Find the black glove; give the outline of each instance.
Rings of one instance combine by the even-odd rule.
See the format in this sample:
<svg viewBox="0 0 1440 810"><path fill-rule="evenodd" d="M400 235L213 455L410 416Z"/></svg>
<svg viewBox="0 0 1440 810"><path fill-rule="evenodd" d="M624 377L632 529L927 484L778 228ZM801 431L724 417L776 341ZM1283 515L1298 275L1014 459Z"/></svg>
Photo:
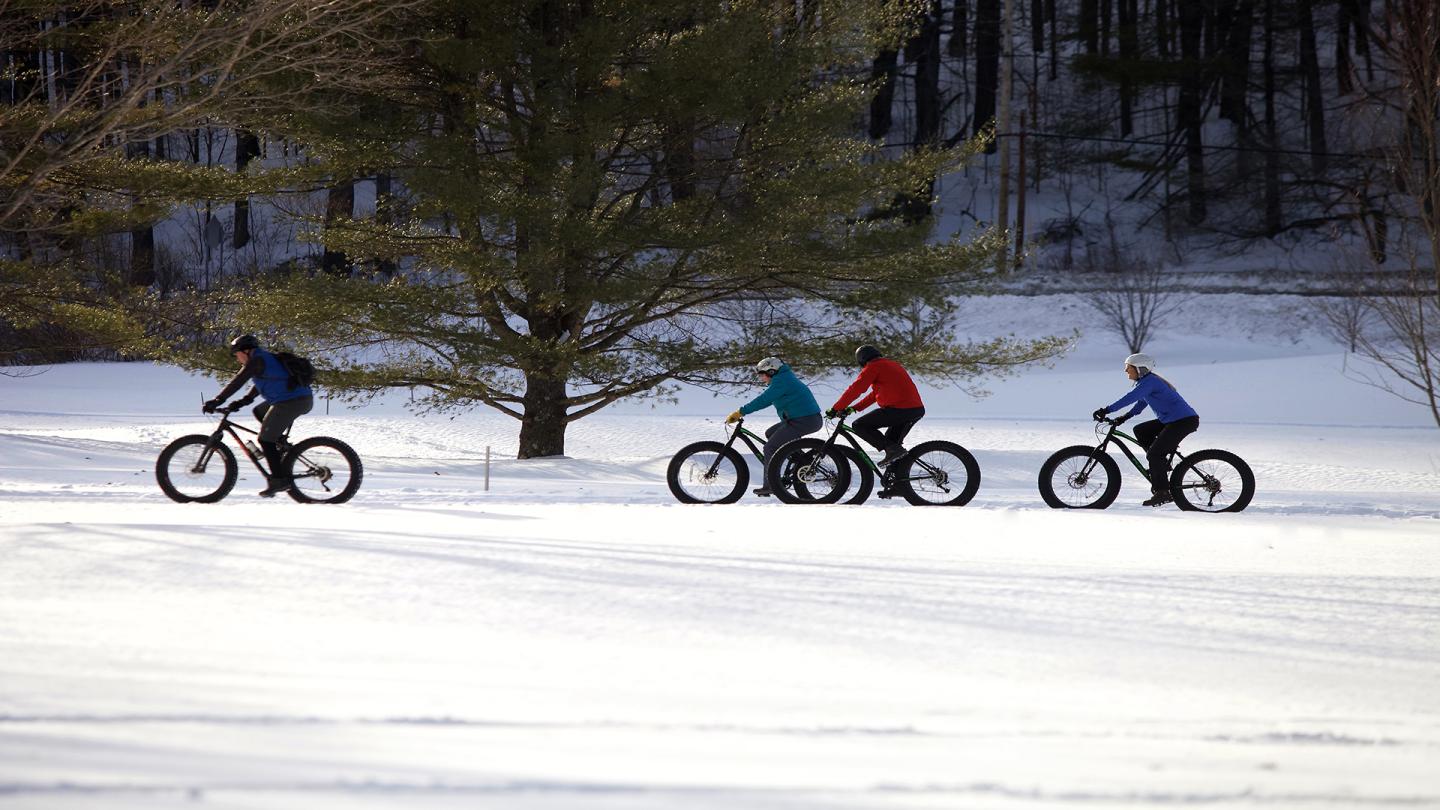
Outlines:
<svg viewBox="0 0 1440 810"><path fill-rule="evenodd" d="M825 413L825 418L834 418L847 416L855 412L853 407L846 407L841 409L828 409Z"/></svg>
<svg viewBox="0 0 1440 810"><path fill-rule="evenodd" d="M1107 410L1103 408L1100 408L1095 410L1092 414L1093 419L1098 422L1104 421L1107 415Z"/></svg>
<svg viewBox="0 0 1440 810"><path fill-rule="evenodd" d="M1130 418L1127 414L1123 416L1118 416L1112 420L1117 426L1125 423Z"/></svg>
<svg viewBox="0 0 1440 810"><path fill-rule="evenodd" d="M202 407L202 412L208 414L216 413L221 404L219 400L215 399L212 399L205 402Z"/></svg>

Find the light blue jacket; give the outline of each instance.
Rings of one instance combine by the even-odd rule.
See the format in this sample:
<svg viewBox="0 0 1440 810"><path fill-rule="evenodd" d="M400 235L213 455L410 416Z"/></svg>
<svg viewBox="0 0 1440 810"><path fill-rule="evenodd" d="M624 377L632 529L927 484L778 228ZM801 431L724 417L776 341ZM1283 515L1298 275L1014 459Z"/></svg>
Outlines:
<svg viewBox="0 0 1440 810"><path fill-rule="evenodd" d="M820 409L816 400L810 390L795 374L787 364L783 364L760 395L739 408L740 412L747 415L773 405L781 421L819 414Z"/></svg>
<svg viewBox="0 0 1440 810"><path fill-rule="evenodd" d="M1132 403L1137 403L1125 416L1126 419L1135 416L1148 405L1161 423L1166 424L1188 417L1199 416L1196 412L1169 382L1152 372L1140 378L1130 392L1104 409L1106 413L1114 412Z"/></svg>

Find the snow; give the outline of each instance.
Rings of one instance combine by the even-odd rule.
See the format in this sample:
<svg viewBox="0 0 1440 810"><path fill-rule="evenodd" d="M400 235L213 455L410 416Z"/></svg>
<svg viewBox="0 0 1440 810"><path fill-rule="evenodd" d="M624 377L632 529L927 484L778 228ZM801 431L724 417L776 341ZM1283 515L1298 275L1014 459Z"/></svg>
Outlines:
<svg viewBox="0 0 1440 810"><path fill-rule="evenodd" d="M335 435L356 446L368 465L360 494L342 507L260 500L253 469L222 504L172 504L154 486L153 459L170 439L214 425L197 408L219 385L153 364L73 365L0 381L0 808L693 808L907 808L1440 806L1440 435L1423 410L1344 377L1340 350L1273 313L1277 299L1213 296L1148 348L1203 417L1185 448L1227 447L1248 459L1260 484L1252 507L1234 515L1143 509L1144 485L1128 474L1117 505L1103 512L1048 510L1034 488L1038 467L1053 450L1092 439L1087 413L1124 393L1123 347L1094 329L1056 366L992 384L988 399L922 386L931 413L913 436L960 441L980 459L983 485L964 509L920 509L885 500L854 507L789 507L748 497L732 507L680 506L662 481L668 456L687 442L724 436L719 422L741 397L686 390L675 405L627 404L573 425L564 459L514 461L516 422L497 415L413 416L400 396L352 411L333 401L302 420L297 433ZM1033 334L1086 317L1072 299L1000 298L967 310L975 334ZM814 380L822 402L846 381ZM485 447L492 447L491 488L485 489Z"/></svg>

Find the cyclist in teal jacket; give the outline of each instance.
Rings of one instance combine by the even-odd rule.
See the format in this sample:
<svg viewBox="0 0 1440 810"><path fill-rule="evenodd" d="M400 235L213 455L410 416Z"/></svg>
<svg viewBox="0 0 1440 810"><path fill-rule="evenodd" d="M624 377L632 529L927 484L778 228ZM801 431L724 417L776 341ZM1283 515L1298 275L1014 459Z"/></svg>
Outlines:
<svg viewBox="0 0 1440 810"><path fill-rule="evenodd" d="M1135 353L1125 359L1125 373L1135 384L1132 390L1115 402L1094 412L1093 416L1098 422L1108 414L1133 403L1133 407L1116 422L1125 422L1149 406L1157 418L1135 425L1134 432L1136 439L1146 448L1151 478L1152 497L1143 502L1146 506L1159 506L1172 501L1169 489L1170 458L1184 438L1198 429L1199 417L1171 383L1153 372L1155 360L1147 354Z"/></svg>
<svg viewBox="0 0 1440 810"><path fill-rule="evenodd" d="M767 463L777 449L788 442L818 431L823 424L818 403L808 387L794 373L792 369L779 358L767 357L757 363L754 370L767 381L767 387L761 394L742 406L727 417L727 423L737 421L768 406L773 406L781 421L765 430L767 439L762 456ZM762 486L754 490L756 495L767 496L771 494L768 481L762 481Z"/></svg>

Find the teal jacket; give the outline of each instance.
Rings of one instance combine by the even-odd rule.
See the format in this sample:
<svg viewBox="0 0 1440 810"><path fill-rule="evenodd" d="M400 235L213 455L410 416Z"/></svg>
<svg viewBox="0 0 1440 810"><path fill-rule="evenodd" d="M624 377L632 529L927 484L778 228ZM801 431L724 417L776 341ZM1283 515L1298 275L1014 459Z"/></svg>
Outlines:
<svg viewBox="0 0 1440 810"><path fill-rule="evenodd" d="M785 420L794 419L819 414L820 409L816 400L808 387L795 374L787 364L783 364L760 395L739 408L740 412L747 415L773 405L780 419Z"/></svg>

